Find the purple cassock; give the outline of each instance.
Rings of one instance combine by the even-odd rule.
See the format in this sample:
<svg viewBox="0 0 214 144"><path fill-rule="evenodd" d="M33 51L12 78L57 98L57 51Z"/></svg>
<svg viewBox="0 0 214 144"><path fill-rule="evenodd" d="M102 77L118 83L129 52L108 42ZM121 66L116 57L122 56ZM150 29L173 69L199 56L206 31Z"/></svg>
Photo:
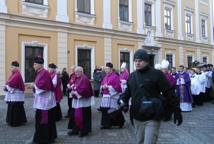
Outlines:
<svg viewBox="0 0 214 144"><path fill-rule="evenodd" d="M170 83L171 87L175 88L176 86L176 81L174 77L172 76L174 75L169 74L171 73L165 72L164 74L169 83Z"/></svg>
<svg viewBox="0 0 214 144"><path fill-rule="evenodd" d="M101 107L108 108L116 108L117 110L118 106L117 101L119 97L119 95L122 91L120 83L120 79L118 75L114 72L112 72L112 73L105 76L101 83L102 93L103 95L101 102ZM105 85L107 85L107 88L102 88Z"/></svg>
<svg viewBox="0 0 214 144"><path fill-rule="evenodd" d="M127 70L124 70L124 71L120 73L120 80L128 80L129 74Z"/></svg>
<svg viewBox="0 0 214 144"><path fill-rule="evenodd" d="M109 128L112 126L117 126L122 127L124 124L125 120L121 111L122 110L118 110L119 107L117 102L119 98L122 91L120 83L120 79L118 75L116 73L112 72L104 77L103 81L101 83L102 93L101 106L100 104L102 114L101 119L101 128Z"/></svg>
<svg viewBox="0 0 214 144"><path fill-rule="evenodd" d="M40 89L47 91L53 91L54 89L51 78L48 71L44 69L42 69L38 72L37 73L35 80L35 85Z"/></svg>
<svg viewBox="0 0 214 144"><path fill-rule="evenodd" d="M75 82L76 78L76 74L74 73L73 72L70 76L69 81L70 86L71 85Z"/></svg>
<svg viewBox="0 0 214 144"><path fill-rule="evenodd" d="M111 86L115 91L120 92L121 92L120 81L118 75L114 72L113 72L110 74L105 76L101 83L102 86L105 85ZM103 94L110 94L110 90L108 88L103 90Z"/></svg>
<svg viewBox="0 0 214 144"><path fill-rule="evenodd" d="M69 81L67 85L68 91L68 98L67 96L68 100L68 110L67 115L70 119L69 118L69 123L68 127L70 130L71 128L72 130L73 120L74 117L70 115L74 115L71 113L73 113L72 106L72 97L70 97L71 95L72 88L74 83L76 79L76 74L74 72L70 75L69 80Z"/></svg>
<svg viewBox="0 0 214 144"><path fill-rule="evenodd" d="M21 91L25 91L25 88L23 80L21 75L19 71L20 70L15 70L15 72L14 70L6 83L6 85L7 85L12 88L17 89Z"/></svg>
<svg viewBox="0 0 214 144"><path fill-rule="evenodd" d="M60 102L63 97L62 91L61 88L61 81L60 76L55 72L54 72L50 73L50 74L52 81L55 81L53 82L54 88L54 92L56 100L56 102Z"/></svg>
<svg viewBox="0 0 214 144"><path fill-rule="evenodd" d="M24 103L25 97L24 93L25 89L23 80L19 70L14 70L6 83L5 94L5 101L6 101L8 106L7 111L6 121L8 125L13 126L19 126L27 122L27 120L24 108Z"/></svg>
<svg viewBox="0 0 214 144"><path fill-rule="evenodd" d="M193 99L192 101L191 87L191 83L190 78L188 73L184 72L180 72L176 75L175 80L176 78L176 93L178 97L179 95L180 99L180 106L182 111L191 111L192 109L192 103Z"/></svg>
<svg viewBox="0 0 214 144"><path fill-rule="evenodd" d="M125 92L125 90L127 87L127 82L129 75L128 71L126 70L125 70L121 72L120 75L120 80L122 92Z"/></svg>
<svg viewBox="0 0 214 144"><path fill-rule="evenodd" d="M91 97L93 96L93 92L92 88L91 83L86 75L85 76L84 74L79 77L76 77L74 82L73 84L72 97L73 95L72 104L72 108L74 108L74 118L75 124L77 128L80 132L83 130L85 131L83 132L90 132L91 130L91 116L88 115L92 115L91 114L89 109L91 109ZM79 97L81 98L78 98ZM87 127L88 126L90 127Z"/></svg>
<svg viewBox="0 0 214 144"><path fill-rule="evenodd" d="M23 80L21 75L19 71L20 70L15 70L15 72L14 70L6 83L5 94L5 101L9 102L13 102L24 101L25 97L24 94L25 88Z"/></svg>
<svg viewBox="0 0 214 144"><path fill-rule="evenodd" d="M82 76L78 77L76 77L76 79L74 83L74 91L75 91L80 95L85 98L86 97L91 97L93 95L93 91L91 85L91 84L87 76L83 74Z"/></svg>
<svg viewBox="0 0 214 144"><path fill-rule="evenodd" d="M52 82L51 77L48 71L44 69L41 69L37 74L35 80L34 89L35 91L34 96L35 94L34 104L34 108L41 110L42 110L42 114L41 123L47 123L48 121L48 111L56 106L56 102L54 94L54 88Z"/></svg>

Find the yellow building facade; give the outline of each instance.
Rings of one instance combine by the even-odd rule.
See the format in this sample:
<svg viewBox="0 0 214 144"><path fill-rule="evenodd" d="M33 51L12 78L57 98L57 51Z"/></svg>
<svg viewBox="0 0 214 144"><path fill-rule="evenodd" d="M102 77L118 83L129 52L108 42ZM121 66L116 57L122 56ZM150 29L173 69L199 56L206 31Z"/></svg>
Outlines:
<svg viewBox="0 0 214 144"><path fill-rule="evenodd" d="M130 72L134 70L133 59L134 52L139 48L143 48L147 50L150 55L150 60L152 65L159 62L163 59L169 59L170 65L176 67L182 64L186 66L190 66L192 61L197 60L201 62L213 63L214 59L213 38L213 13L212 0L0 0L0 95L4 93L2 90L5 83L10 74L10 65L11 61L16 60L20 62L20 68L26 85L32 82L35 74L32 68L33 58L38 55L43 56L45 61L45 67L50 63L56 63L59 69L68 68L72 65L79 65L83 66L86 73L91 78L95 66L101 66L108 62L112 62L115 68L119 69L122 62L128 62L128 67Z"/></svg>

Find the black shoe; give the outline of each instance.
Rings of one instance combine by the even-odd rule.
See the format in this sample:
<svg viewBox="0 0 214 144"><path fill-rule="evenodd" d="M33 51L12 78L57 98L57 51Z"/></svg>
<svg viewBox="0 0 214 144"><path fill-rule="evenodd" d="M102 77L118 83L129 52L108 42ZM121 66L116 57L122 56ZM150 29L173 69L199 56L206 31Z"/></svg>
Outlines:
<svg viewBox="0 0 214 144"><path fill-rule="evenodd" d="M69 116L67 115L65 116L63 117L65 118L69 118Z"/></svg>
<svg viewBox="0 0 214 144"><path fill-rule="evenodd" d="M98 108L97 111L101 112L101 108Z"/></svg>
<svg viewBox="0 0 214 144"><path fill-rule="evenodd" d="M69 136L78 135L78 132L73 131L70 131L67 133Z"/></svg>

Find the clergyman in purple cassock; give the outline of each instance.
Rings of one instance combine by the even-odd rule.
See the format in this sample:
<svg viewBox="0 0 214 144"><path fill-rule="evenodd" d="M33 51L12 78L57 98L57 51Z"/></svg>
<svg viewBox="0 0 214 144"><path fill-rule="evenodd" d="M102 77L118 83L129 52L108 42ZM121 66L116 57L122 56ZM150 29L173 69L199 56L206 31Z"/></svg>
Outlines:
<svg viewBox="0 0 214 144"><path fill-rule="evenodd" d="M174 77L173 78L173 74L172 76L169 72L164 72L164 74L166 78L169 82L171 86L171 87L175 88L176 86L176 81Z"/></svg>
<svg viewBox="0 0 214 144"><path fill-rule="evenodd" d="M72 107L72 91L74 84L75 81L77 77L76 78L75 70L76 66L74 65L72 66L71 67L71 72L68 84L67 83L68 93L68 107L67 116L65 117L69 118L68 129L72 129L74 124L74 116L73 118L74 109Z"/></svg>
<svg viewBox="0 0 214 144"><path fill-rule="evenodd" d="M27 122L27 120L24 107L24 103L25 97L24 93L25 89L24 83L21 75L18 69L19 65L20 64L16 61L13 61L11 64L11 69L12 73L7 82L4 90L5 92L5 101L7 102L8 106L7 112L6 121L10 126L19 126Z"/></svg>
<svg viewBox="0 0 214 144"><path fill-rule="evenodd" d="M61 88L61 79L59 74L57 74L56 70L57 66L53 63L52 63L48 65L49 69L49 71L52 81L54 88L54 92L56 100L56 121L60 121L62 118L62 114L61 110L60 103L63 97L63 94Z"/></svg>
<svg viewBox="0 0 214 144"><path fill-rule="evenodd" d="M33 107L36 109L35 120L35 131L34 135L33 142L38 143L52 143L57 137L56 124L55 117L55 113L56 101L54 93L54 89L51 77L48 71L43 68L44 60L40 57L36 57L34 61L34 68L37 73L35 80L34 86L33 91L34 89L34 97L35 95Z"/></svg>
<svg viewBox="0 0 214 144"><path fill-rule="evenodd" d="M102 97L101 102L101 106L100 104L102 114L101 123L101 129L108 129L112 127L112 126L116 126L123 127L125 121L121 110L118 109L118 100L122 91L120 83L120 79L118 75L114 72L113 71L113 64L111 63L106 63L106 69L105 67L106 75L102 81L101 84Z"/></svg>
<svg viewBox="0 0 214 144"><path fill-rule="evenodd" d="M127 82L129 75L129 73L126 67L126 63L122 63L121 67L120 80L121 85L122 93L126 91L125 90L127 87Z"/></svg>
<svg viewBox="0 0 214 144"><path fill-rule="evenodd" d="M192 101L191 86L190 88L191 84L190 77L188 73L184 71L184 68L181 64L180 69L180 70L177 74L175 78L176 80L176 93L178 97L179 95L180 99L180 107L182 111L192 111L192 105L193 99Z"/></svg>
<svg viewBox="0 0 214 144"><path fill-rule="evenodd" d="M78 65L75 69L76 80L75 81L73 84L71 93L72 95L72 107L74 111L73 112L74 122L73 126L72 131L68 132L68 135L79 135L80 137L87 136L91 131L91 109L93 98L93 92L91 84L88 77L83 73L83 68L79 66Z"/></svg>

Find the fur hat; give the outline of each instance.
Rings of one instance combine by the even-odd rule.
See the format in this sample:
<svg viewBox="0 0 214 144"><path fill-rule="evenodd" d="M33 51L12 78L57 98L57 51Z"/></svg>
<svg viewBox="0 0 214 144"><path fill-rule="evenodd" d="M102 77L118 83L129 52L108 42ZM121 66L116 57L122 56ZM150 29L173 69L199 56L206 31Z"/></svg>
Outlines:
<svg viewBox="0 0 214 144"><path fill-rule="evenodd" d="M167 69L169 66L169 62L168 61L164 59L163 61L162 59L161 66L162 69Z"/></svg>
<svg viewBox="0 0 214 144"><path fill-rule="evenodd" d="M123 68L126 68L126 63L124 61L121 66L121 70Z"/></svg>
<svg viewBox="0 0 214 144"><path fill-rule="evenodd" d="M161 68L161 64L157 63L159 64L155 64L154 68L158 70L162 69Z"/></svg>

